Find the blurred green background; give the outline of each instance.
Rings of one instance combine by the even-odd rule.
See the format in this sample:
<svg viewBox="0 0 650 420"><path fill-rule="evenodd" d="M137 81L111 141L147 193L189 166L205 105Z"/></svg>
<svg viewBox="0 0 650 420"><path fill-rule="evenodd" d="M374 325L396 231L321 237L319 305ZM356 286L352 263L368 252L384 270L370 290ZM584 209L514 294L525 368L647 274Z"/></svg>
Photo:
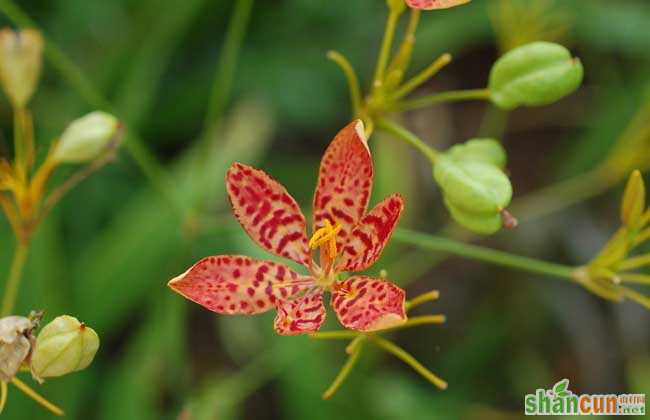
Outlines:
<svg viewBox="0 0 650 420"><path fill-rule="evenodd" d="M507 419L523 417L523 395L569 377L574 393L650 392L650 314L636 304L608 304L573 284L456 258L437 263L440 256L391 244L373 273L382 268L412 296L436 288L442 299L417 311L447 314L448 323L395 333L393 339L451 384L446 392L438 391L397 360L379 351L366 352L349 380L330 402L319 399L345 360L344 343L274 336L271 313L256 317L219 317L168 291L166 282L203 256L229 252L265 256L245 235L228 212L223 181L226 168L235 160L257 165L273 174L308 209L321 155L331 138L351 117L344 77L324 56L330 48L346 53L367 86L378 48L386 12L381 0L256 0L231 86L227 77L213 86L234 1L209 0L23 1L19 3L50 39L75 62L92 85L85 90L65 78L51 61L45 61L43 83L32 104L41 154L69 121L99 106L98 92L172 175L161 182L167 200L144 175L125 146L117 161L74 189L39 230L33 245L19 298L19 312L45 308L47 320L61 313L73 314L97 330L103 343L89 370L49 381L38 390L65 410L69 418L88 419L435 419ZM481 101L442 106L406 114L404 124L440 149L480 134L501 134L509 156L509 169L517 197L587 171L606 159L630 120L650 98L650 3L646 0L528 0L522 10L539 28L524 24L509 30L496 2L476 0L464 7L423 14L413 66L421 69L442 52L450 52L455 60L418 93L484 87L492 63L520 31L566 44L585 63L585 85L575 94L550 107L516 110L506 118ZM586 263L617 227L621 184L587 200L529 220L521 213L522 226L482 241L492 247L571 265ZM371 141L377 173L373 202L393 191L403 192L409 202L401 226L436 233L449 222L425 159L391 137L375 136ZM9 419L50 418L49 414L12 388L4 417ZM12 115L6 98L0 100L3 152L7 154ZM13 247L9 226L2 222L0 258L7 271ZM332 313L324 330L338 328ZM0 13L3 26L13 24Z"/></svg>

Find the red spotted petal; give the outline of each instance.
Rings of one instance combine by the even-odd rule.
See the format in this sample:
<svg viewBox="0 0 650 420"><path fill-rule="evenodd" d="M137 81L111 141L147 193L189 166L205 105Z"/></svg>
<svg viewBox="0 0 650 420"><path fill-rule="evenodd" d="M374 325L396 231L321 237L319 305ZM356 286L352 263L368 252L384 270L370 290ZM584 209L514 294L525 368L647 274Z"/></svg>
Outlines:
<svg viewBox="0 0 650 420"><path fill-rule="evenodd" d="M326 312L322 298L322 292L318 292L298 298L280 301L277 306L277 313L274 324L275 331L281 335L295 335L311 333L318 331L325 320Z"/></svg>
<svg viewBox="0 0 650 420"><path fill-rule="evenodd" d="M407 5L412 8L425 10L442 9L449 8L457 6L467 3L472 0L406 0Z"/></svg>
<svg viewBox="0 0 650 420"><path fill-rule="evenodd" d="M313 201L314 217L314 230L324 226L324 220L329 219L333 224L339 223L343 226L336 239L339 244L344 243L353 227L361 218L366 211L372 185L373 173L372 161L365 137L363 124L359 119L348 125L339 132L326 150L321 163L318 181Z"/></svg>
<svg viewBox="0 0 650 420"><path fill-rule="evenodd" d="M401 195L395 194L385 199L375 207L372 211L365 215L352 231L347 243L343 244L340 261L336 271L361 271L369 267L379 258L393 231L399 219L404 208L404 203Z"/></svg>
<svg viewBox="0 0 650 420"><path fill-rule="evenodd" d="M288 193L284 187L263 171L236 162L230 168L226 176L227 189L235 215L242 226L253 240L273 254L291 259L303 265L309 265L310 259L305 218L296 202Z"/></svg>
<svg viewBox="0 0 650 420"><path fill-rule="evenodd" d="M294 296L306 288L313 286L313 278L299 275L283 264L259 260L244 256L213 256L204 258L194 265L184 273L171 280L168 284L174 291L212 311L224 314L254 314L263 312L273 308L278 301Z"/></svg>
<svg viewBox="0 0 650 420"><path fill-rule="evenodd" d="M335 284L333 290L331 304L341 324L347 328L362 331L375 331L403 324L407 319L405 311L405 292L394 284L379 279L363 276L356 276Z"/></svg>

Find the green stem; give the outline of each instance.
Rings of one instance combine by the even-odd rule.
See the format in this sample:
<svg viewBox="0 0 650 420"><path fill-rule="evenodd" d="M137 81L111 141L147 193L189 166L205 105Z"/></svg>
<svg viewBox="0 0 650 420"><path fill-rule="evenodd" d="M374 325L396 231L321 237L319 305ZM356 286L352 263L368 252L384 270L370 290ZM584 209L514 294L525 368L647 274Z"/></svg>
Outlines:
<svg viewBox="0 0 650 420"><path fill-rule="evenodd" d="M434 251L447 253L467 258L538 274L548 275L552 277L567 279L573 279L574 267L547 262L474 245L471 245L445 238L416 232L403 229L396 229L392 236L397 241Z"/></svg>
<svg viewBox="0 0 650 420"><path fill-rule="evenodd" d="M373 91L381 88L384 79L384 75L388 62L396 28L396 25L401 12L396 9L391 8L388 17L380 51L373 80Z"/></svg>
<svg viewBox="0 0 650 420"><path fill-rule="evenodd" d="M14 376L11 380L12 384L29 397L48 410L55 415L59 416L63 416L65 412L58 407L43 397L23 382Z"/></svg>
<svg viewBox="0 0 650 420"><path fill-rule="evenodd" d="M235 4L229 23L218 65L216 71L204 124L203 141L205 142L209 141L211 132L221 116L231 95L235 73L239 59L241 47L246 33L254 1L252 0L238 0Z"/></svg>
<svg viewBox="0 0 650 420"><path fill-rule="evenodd" d="M487 100L490 95L489 89L475 89L473 90L463 90L451 91L425 96L410 100L397 102L391 109L391 111L400 112L436 105L443 103L464 101L473 100Z"/></svg>
<svg viewBox="0 0 650 420"><path fill-rule="evenodd" d="M434 374L403 349L392 342L375 335L369 336L370 340L379 347L393 355L408 365L430 382L441 390L445 390L448 386L446 382Z"/></svg>
<svg viewBox="0 0 650 420"><path fill-rule="evenodd" d="M386 329L380 332L391 332L397 330L409 328L422 325L442 324L446 322L446 316L439 314L437 315L429 315L417 316L409 318L405 323L392 327Z"/></svg>
<svg viewBox="0 0 650 420"><path fill-rule="evenodd" d="M2 304L1 315L3 317L11 315L15 305L18 291L23 269L26 261L28 248L27 242L19 239L17 243L8 278L5 287Z"/></svg>
<svg viewBox="0 0 650 420"><path fill-rule="evenodd" d="M440 294L438 290L432 290L422 294L406 302L405 308L407 312L414 308L423 304L427 302L436 300L439 298Z"/></svg>
<svg viewBox="0 0 650 420"><path fill-rule="evenodd" d="M353 339L359 335L359 333L353 331L345 330L340 331L330 331L316 332L309 335L310 338L317 339L343 339L347 340L349 339Z"/></svg>
<svg viewBox="0 0 650 420"><path fill-rule="evenodd" d="M450 54L445 53L437 59L421 72L403 84L395 93L390 96L389 100L397 100L405 96L427 81L431 78L450 62L452 58Z"/></svg>
<svg viewBox="0 0 650 420"><path fill-rule="evenodd" d="M392 121L382 119L378 121L378 127L388 132L398 138L405 141L413 146L417 149L430 160L432 164L435 164L439 153L432 147L428 145L414 134L402 126Z"/></svg>
<svg viewBox="0 0 650 420"><path fill-rule="evenodd" d="M350 96L353 107L354 114L357 116L362 106L362 99L359 81L353 67L347 59L343 55L336 51L330 51L326 54L328 58L336 63L341 69L345 75L347 80Z"/></svg>
<svg viewBox="0 0 650 420"><path fill-rule="evenodd" d="M331 398L338 390L342 385L349 375L356 364L363 348L362 343L358 343L354 348L352 352L329 388L323 393L322 398L327 399Z"/></svg>

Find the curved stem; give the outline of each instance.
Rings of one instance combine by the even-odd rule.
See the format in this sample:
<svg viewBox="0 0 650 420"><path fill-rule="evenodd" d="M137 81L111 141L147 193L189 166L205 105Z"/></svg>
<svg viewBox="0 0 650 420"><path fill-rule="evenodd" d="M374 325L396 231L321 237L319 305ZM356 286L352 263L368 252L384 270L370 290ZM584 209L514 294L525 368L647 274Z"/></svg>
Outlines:
<svg viewBox="0 0 650 420"><path fill-rule="evenodd" d="M437 376L421 364L415 358L400 347L389 341L375 335L369 337L370 340L379 347L393 355L404 362L426 379L441 390L446 390L448 383Z"/></svg>
<svg viewBox="0 0 650 420"><path fill-rule="evenodd" d="M446 322L446 316L441 314L435 315L429 315L417 316L409 318L405 323L381 331L391 332L397 330L423 325L438 324L442 324Z"/></svg>
<svg viewBox="0 0 650 420"><path fill-rule="evenodd" d="M354 114L357 115L362 107L361 91L359 81L353 67L347 59L343 55L336 51L329 51L326 57L336 63L341 69L345 75L347 80L351 101L353 106Z"/></svg>
<svg viewBox="0 0 650 420"><path fill-rule="evenodd" d="M63 416L65 412L58 407L47 400L27 385L15 377L10 380L16 387L28 396L55 415L59 416Z"/></svg>
<svg viewBox="0 0 650 420"><path fill-rule="evenodd" d="M2 304L1 315L4 317L12 314L16 301L18 291L23 269L26 261L28 246L27 242L22 240L18 239L9 274L5 287Z"/></svg>
<svg viewBox="0 0 650 420"><path fill-rule="evenodd" d="M538 274L542 274L557 278L568 279L573 279L574 267L567 266L516 255L505 252L479 246L471 245L445 238L402 229L396 229L392 236L397 241L433 251L448 253L467 258Z"/></svg>
<svg viewBox="0 0 650 420"><path fill-rule="evenodd" d="M356 364L363 348L362 343L359 343L354 349L341 369L336 377L333 382L323 394L322 397L324 399L328 399L332 397L338 390L342 385L349 375Z"/></svg>
<svg viewBox="0 0 650 420"><path fill-rule="evenodd" d="M241 48L244 40L250 19L254 1L252 0L239 0L235 2L233 11L229 21L225 38L211 91L211 94L205 118L203 132L201 136L203 143L208 143L211 138L212 131L217 123L218 119L223 115L225 107L231 96L235 74L240 55Z"/></svg>
<svg viewBox="0 0 650 420"><path fill-rule="evenodd" d="M432 164L435 164L439 153L432 147L428 145L422 140L414 134L402 126L392 121L383 119L378 121L378 127L383 129L398 138L405 141L413 146L417 149L430 160Z"/></svg>
<svg viewBox="0 0 650 420"><path fill-rule="evenodd" d="M395 9L391 8L388 17L380 51L373 79L373 89L377 89L381 87L384 79L384 75L388 62L398 19L401 12Z"/></svg>
<svg viewBox="0 0 650 420"><path fill-rule="evenodd" d="M451 62L452 58L450 54L444 53L421 72L403 84L394 94L390 95L389 100L397 100L405 96L430 79L444 67Z"/></svg>
<svg viewBox="0 0 650 420"><path fill-rule="evenodd" d="M410 100L398 102L392 107L391 111L400 112L426 107L443 103L463 101L474 100L485 100L489 99L490 93L486 87L485 89L461 90L451 91L425 96Z"/></svg>
<svg viewBox="0 0 650 420"><path fill-rule="evenodd" d="M439 298L440 294L438 290L432 290L422 294L406 302L405 308L407 312L416 307L427 302L436 300Z"/></svg>

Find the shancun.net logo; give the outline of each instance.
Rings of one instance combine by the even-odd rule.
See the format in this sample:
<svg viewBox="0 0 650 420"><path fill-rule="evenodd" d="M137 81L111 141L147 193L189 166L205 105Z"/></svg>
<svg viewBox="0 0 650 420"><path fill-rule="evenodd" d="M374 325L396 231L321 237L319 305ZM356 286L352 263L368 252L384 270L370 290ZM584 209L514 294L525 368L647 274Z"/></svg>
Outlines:
<svg viewBox="0 0 650 420"><path fill-rule="evenodd" d="M576 395L568 389L569 379L563 379L555 384L551 390L537 389L535 394L526 394L525 401L525 415L645 415L645 394L619 394L594 395L588 394Z"/></svg>

